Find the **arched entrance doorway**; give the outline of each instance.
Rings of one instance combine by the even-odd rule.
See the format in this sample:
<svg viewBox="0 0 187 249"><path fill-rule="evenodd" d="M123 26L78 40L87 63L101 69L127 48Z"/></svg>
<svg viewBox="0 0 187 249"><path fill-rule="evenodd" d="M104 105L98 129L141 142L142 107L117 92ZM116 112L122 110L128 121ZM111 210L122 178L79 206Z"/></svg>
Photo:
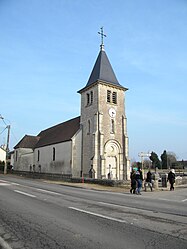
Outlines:
<svg viewBox="0 0 187 249"><path fill-rule="evenodd" d="M120 167L119 168L120 162L120 147L117 141L111 140L106 143L104 152L105 154L105 163L104 172L103 172L107 179L108 178L115 179L119 179L119 175Z"/></svg>

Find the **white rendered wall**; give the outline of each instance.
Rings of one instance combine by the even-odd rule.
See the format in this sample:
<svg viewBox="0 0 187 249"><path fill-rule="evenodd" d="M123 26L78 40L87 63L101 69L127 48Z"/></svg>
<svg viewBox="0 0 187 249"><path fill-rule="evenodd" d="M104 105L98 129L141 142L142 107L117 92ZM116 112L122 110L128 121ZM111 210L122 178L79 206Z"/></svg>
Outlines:
<svg viewBox="0 0 187 249"><path fill-rule="evenodd" d="M14 170L25 171L30 171L30 165L33 165L33 150L29 148L19 148L14 151Z"/></svg>
<svg viewBox="0 0 187 249"><path fill-rule="evenodd" d="M71 165L72 161L71 152L71 141L67 141L67 142L42 147L35 149L34 153L34 157L35 171L40 171L39 165L41 165L41 172L46 173L71 174ZM53 147L55 150L55 160L53 160ZM38 158L38 150L39 152L39 161Z"/></svg>
<svg viewBox="0 0 187 249"><path fill-rule="evenodd" d="M1 162L5 161L6 157L6 151L4 149L0 148L0 161L3 161Z"/></svg>

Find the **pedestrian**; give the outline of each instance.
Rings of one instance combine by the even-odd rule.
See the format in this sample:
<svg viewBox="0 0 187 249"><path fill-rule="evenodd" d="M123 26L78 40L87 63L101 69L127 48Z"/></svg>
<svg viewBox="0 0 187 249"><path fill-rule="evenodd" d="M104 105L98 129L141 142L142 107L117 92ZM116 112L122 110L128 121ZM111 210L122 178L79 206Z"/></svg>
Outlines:
<svg viewBox="0 0 187 249"><path fill-rule="evenodd" d="M135 178L137 182L136 194L141 195L141 191L143 179L143 176L142 171L140 167L139 166L137 172L136 170L136 174Z"/></svg>
<svg viewBox="0 0 187 249"><path fill-rule="evenodd" d="M136 171L133 169L130 176L131 182L131 187L130 191L131 195L132 193L135 194L136 192L137 183L136 180Z"/></svg>
<svg viewBox="0 0 187 249"><path fill-rule="evenodd" d="M149 172L148 170L146 179L145 184L145 192L147 190L147 186L149 186L151 190L152 191L153 191L152 178L152 174L149 168Z"/></svg>
<svg viewBox="0 0 187 249"><path fill-rule="evenodd" d="M108 176L107 174L109 180L111 180L111 174L109 170Z"/></svg>
<svg viewBox="0 0 187 249"><path fill-rule="evenodd" d="M168 175L168 179L167 180L169 181L170 185L170 191L174 191L175 176L175 170L173 169L171 169Z"/></svg>
<svg viewBox="0 0 187 249"><path fill-rule="evenodd" d="M89 177L91 178L95 178L95 171L93 167L93 165L91 165L91 169L89 171Z"/></svg>

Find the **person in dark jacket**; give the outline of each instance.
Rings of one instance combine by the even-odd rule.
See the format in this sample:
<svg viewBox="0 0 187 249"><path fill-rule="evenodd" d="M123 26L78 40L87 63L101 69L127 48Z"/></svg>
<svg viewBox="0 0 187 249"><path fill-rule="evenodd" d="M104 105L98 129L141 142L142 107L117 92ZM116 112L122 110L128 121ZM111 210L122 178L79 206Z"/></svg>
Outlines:
<svg viewBox="0 0 187 249"><path fill-rule="evenodd" d="M141 195L141 191L143 179L143 175L141 169L140 168L140 166L136 172L136 174L135 178L137 182L136 194L137 194Z"/></svg>
<svg viewBox="0 0 187 249"><path fill-rule="evenodd" d="M172 191L174 191L175 176L175 170L173 169L172 168L168 175L168 179L167 180L169 181L170 185L170 191L174 190Z"/></svg>
<svg viewBox="0 0 187 249"><path fill-rule="evenodd" d="M130 176L131 180L131 186L130 193L133 194L131 193L135 194L136 192L137 183L136 180L136 171L133 169Z"/></svg>
<svg viewBox="0 0 187 249"><path fill-rule="evenodd" d="M152 192L153 189L152 186L153 188L152 183L152 174L150 170L147 172L147 175L145 183L145 192L147 190L147 186L149 186Z"/></svg>

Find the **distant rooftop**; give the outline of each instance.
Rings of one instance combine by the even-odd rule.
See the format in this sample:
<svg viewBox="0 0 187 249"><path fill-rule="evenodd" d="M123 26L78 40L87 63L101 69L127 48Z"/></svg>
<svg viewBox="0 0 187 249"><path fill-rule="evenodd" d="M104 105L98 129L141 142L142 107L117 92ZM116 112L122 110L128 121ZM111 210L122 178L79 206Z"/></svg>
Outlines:
<svg viewBox="0 0 187 249"><path fill-rule="evenodd" d="M39 137L37 136L25 135L21 140L14 148L14 149L21 148L29 148L34 149L35 147L35 146L39 140Z"/></svg>

